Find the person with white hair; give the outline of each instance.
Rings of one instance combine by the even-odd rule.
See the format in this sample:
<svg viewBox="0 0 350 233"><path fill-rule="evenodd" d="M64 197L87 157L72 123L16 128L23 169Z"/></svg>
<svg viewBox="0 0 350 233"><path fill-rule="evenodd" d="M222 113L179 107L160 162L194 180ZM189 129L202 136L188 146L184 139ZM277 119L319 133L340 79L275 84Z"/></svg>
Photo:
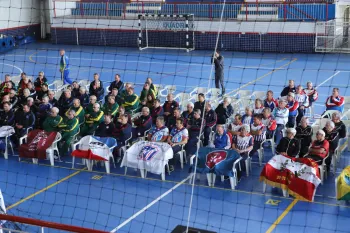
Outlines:
<svg viewBox="0 0 350 233"><path fill-rule="evenodd" d="M296 124L296 118L298 114L299 103L296 99L295 101L295 94L291 92L287 95L287 107L289 111L288 121L287 123L287 127L294 128Z"/></svg>
<svg viewBox="0 0 350 233"><path fill-rule="evenodd" d="M312 138L313 132L312 127L308 125L308 118L304 117L302 117L300 123L296 128L296 133L295 138L297 138L300 142L300 150L299 157L303 157L304 155L308 153L309 146L310 146L312 142Z"/></svg>
<svg viewBox="0 0 350 233"><path fill-rule="evenodd" d="M347 129L345 125L341 120L341 116L340 112L334 112L332 115L332 121L333 121L335 125L335 129L333 129L339 133L339 139L340 137L342 139L346 137L347 133Z"/></svg>
<svg viewBox="0 0 350 233"><path fill-rule="evenodd" d="M309 81L307 83L307 87L304 89L303 90L306 94L308 96L309 102L309 106L312 106L312 103L316 101L318 98L318 93L314 87L313 88L313 83Z"/></svg>
<svg viewBox="0 0 350 233"><path fill-rule="evenodd" d="M245 124L241 126L240 134L238 135L234 135L232 139L232 149L237 151L241 156L243 158L240 162L242 167L245 167L245 162L244 162L248 157L250 152L253 148L254 142L253 136L249 134L250 130L250 129L249 125ZM241 173L240 169L237 169L238 181L241 177Z"/></svg>
<svg viewBox="0 0 350 233"><path fill-rule="evenodd" d="M143 107L142 109L141 116L135 118L133 122L136 127L137 128L133 128L133 130L132 134L133 138L143 137L145 132L151 129L152 125L152 118L150 114L150 111L148 107Z"/></svg>
<svg viewBox="0 0 350 233"><path fill-rule="evenodd" d="M245 108L245 114L243 114L242 119L242 123L245 124L249 125L253 124L253 109L251 107L247 106Z"/></svg>
<svg viewBox="0 0 350 233"><path fill-rule="evenodd" d="M55 95L54 91L50 90L48 92L49 102L52 106L57 107L58 107L58 101L55 97Z"/></svg>
<svg viewBox="0 0 350 233"><path fill-rule="evenodd" d="M325 138L329 143L329 156L326 160L327 172L328 170L329 172L332 159L332 157L336 148L338 147L339 141L339 135L338 131L335 130L335 125L333 121L329 120L328 122L327 120L325 127L322 129L325 133Z"/></svg>
<svg viewBox="0 0 350 233"><path fill-rule="evenodd" d="M213 139L213 146L218 149L225 149L227 150L231 148L231 141L230 137L225 130L224 126L219 124L217 125L216 126L216 132Z"/></svg>
<svg viewBox="0 0 350 233"><path fill-rule="evenodd" d="M83 123L85 120L85 111L83 107L81 106L80 101L78 98L76 98L73 100L73 104L68 110L65 114L66 116L67 117L70 111L70 110L74 110L75 112L75 117L79 120L79 124Z"/></svg>
<svg viewBox="0 0 350 233"><path fill-rule="evenodd" d="M309 154L304 158L309 158L313 160L320 165L321 165L324 158L328 155L329 149L329 143L325 138L325 132L322 130L318 130L316 134L316 140L314 140L309 150Z"/></svg>
<svg viewBox="0 0 350 233"><path fill-rule="evenodd" d="M79 90L79 95L78 93L77 97L80 101L82 107L83 106L84 108L88 106L89 102L89 96L86 92L86 88L84 87L80 87Z"/></svg>
<svg viewBox="0 0 350 233"><path fill-rule="evenodd" d="M292 128L288 128L286 131L287 136L282 138L276 148L276 154L280 154L286 156L292 157L296 157L299 154L300 150L300 144L299 140L295 138L296 133L296 129Z"/></svg>
<svg viewBox="0 0 350 233"><path fill-rule="evenodd" d="M43 130L47 131L48 132L57 132L59 131L58 126L63 120L63 118L57 113L59 113L59 109L56 107L52 107L50 111L50 115L47 117L45 119L43 123Z"/></svg>
<svg viewBox="0 0 350 233"><path fill-rule="evenodd" d="M100 108L100 104L96 103L95 103L93 107L93 111L91 113L86 119L86 120L81 129L81 135L84 136L88 135L92 135L98 126L104 119L103 117L104 113ZM75 111L73 109L74 113L75 115ZM72 111L71 109L70 113Z"/></svg>
<svg viewBox="0 0 350 233"><path fill-rule="evenodd" d="M234 112L233 108L231 104L231 98L227 97L225 97L223 102L219 104L215 110L215 111L217 115L217 124L226 124L226 120L232 116Z"/></svg>
<svg viewBox="0 0 350 233"><path fill-rule="evenodd" d="M188 103L186 107L188 109L184 111L183 111L181 115L184 120L184 124L185 128L187 126L187 122L192 120L194 113L194 105L191 101L190 103Z"/></svg>
<svg viewBox="0 0 350 233"><path fill-rule="evenodd" d="M272 116L275 119L277 126L275 133L276 139L276 144L279 144L280 141L283 136L282 131L285 127L288 121L289 111L286 107L287 102L283 99L280 99L278 103L278 107L273 109Z"/></svg>

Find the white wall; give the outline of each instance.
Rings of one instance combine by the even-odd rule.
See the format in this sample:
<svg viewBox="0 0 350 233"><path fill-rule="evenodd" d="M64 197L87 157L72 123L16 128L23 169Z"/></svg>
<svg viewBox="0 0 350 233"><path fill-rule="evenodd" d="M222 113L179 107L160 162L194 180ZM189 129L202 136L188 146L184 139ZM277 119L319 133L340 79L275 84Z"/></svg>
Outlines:
<svg viewBox="0 0 350 233"><path fill-rule="evenodd" d="M0 29L12 28L17 27L40 23L40 0L0 0Z"/></svg>
<svg viewBox="0 0 350 233"><path fill-rule="evenodd" d="M230 22L224 22L224 26L222 27L222 31L227 32L238 32L247 33L251 32L258 33L315 33L315 22L246 22ZM94 19L54 18L52 23L52 27L77 28L102 29L115 29L134 30L138 30L138 20L121 20L99 19ZM216 32L219 28L219 22L211 21L195 21L195 31L206 32Z"/></svg>

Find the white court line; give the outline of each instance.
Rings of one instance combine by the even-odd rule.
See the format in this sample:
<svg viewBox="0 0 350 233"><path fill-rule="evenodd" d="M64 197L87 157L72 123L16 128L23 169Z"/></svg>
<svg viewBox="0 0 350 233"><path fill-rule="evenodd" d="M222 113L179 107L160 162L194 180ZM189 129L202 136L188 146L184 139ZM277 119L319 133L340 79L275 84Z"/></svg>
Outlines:
<svg viewBox="0 0 350 233"><path fill-rule="evenodd" d="M316 89L323 85L323 84L327 82L333 78L341 72L342 71L338 71L335 73L327 79L321 83L317 86L314 88Z"/></svg>
<svg viewBox="0 0 350 233"><path fill-rule="evenodd" d="M193 173L186 178L163 194L154 200L146 206L133 215L122 223L112 230L111 229L110 233L114 233L121 228L127 224L132 220L134 219L156 203L164 197L166 196L174 190L180 186L193 176Z"/></svg>
<svg viewBox="0 0 350 233"><path fill-rule="evenodd" d="M14 65L9 64L5 63L0 63L0 64L4 64L3 65L12 67L18 70L19 70L20 74L21 73L24 71L22 69Z"/></svg>
<svg viewBox="0 0 350 233"><path fill-rule="evenodd" d="M211 67L211 64L195 63L188 61L187 63L183 62L163 62L149 61L131 60L127 60L107 59L97 59L78 57L80 58L70 57L68 58L71 60L78 60L95 61L112 62L127 63L131 63L152 64L170 65L185 66L199 66L203 67L203 66L207 67ZM276 67L271 67L251 66L227 66L230 68L249 69L270 70L276 69ZM39 56L33 55L34 56L29 55L31 57L38 58L42 58L59 59L60 57ZM8 55L0 56L0 57L11 56L15 56L24 57L28 56L28 55L24 55L6 54Z"/></svg>

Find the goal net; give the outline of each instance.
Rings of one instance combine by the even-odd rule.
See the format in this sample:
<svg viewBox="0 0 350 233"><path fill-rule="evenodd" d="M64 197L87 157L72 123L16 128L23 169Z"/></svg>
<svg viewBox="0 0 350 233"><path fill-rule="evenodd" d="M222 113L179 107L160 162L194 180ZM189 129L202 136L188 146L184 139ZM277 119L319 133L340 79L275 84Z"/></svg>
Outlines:
<svg viewBox="0 0 350 233"><path fill-rule="evenodd" d="M138 39L138 45L140 50L149 48L182 49L186 50L188 52L195 49L194 38L194 14L178 15L164 15L160 14L156 15L152 14L139 14L138 17L138 24L139 28Z"/></svg>
<svg viewBox="0 0 350 233"><path fill-rule="evenodd" d="M350 203L345 201L350 194L350 166L344 176L344 191L337 190L342 200L336 200L336 180L350 163L346 140L342 140L335 159L321 186L318 176L289 159L287 164L275 159L275 146L272 139L259 145L257 152L242 158L232 147L227 128L234 132L237 146L244 146L264 138L257 135L260 130L248 115L252 109L258 113L268 91L277 99L290 80L304 88L311 82L318 92L318 98L313 104L313 111L305 111L311 123L325 111L325 103L334 88L339 88L340 95L346 97L342 121L350 128L350 54L315 53L315 43L322 52L335 52L348 49L348 23L336 24L330 22L335 4L311 0L271 1L264 3L255 0L198 2L164 1L155 2L104 0L0 0L0 54L0 86L0 94L11 101L17 110L15 126L22 116L22 105L33 97L38 125L42 116L50 117L46 124L53 128L56 121L39 99L46 87L35 79L44 73L49 85L49 100L54 104L53 95L58 102L59 112L66 123L66 87L61 82L61 66L68 65L70 79L76 82L72 93L84 107L86 115L96 114L92 95L105 91L101 99L103 111L115 114L111 120L118 129L112 135L119 139L113 155L105 146L102 153L111 160L102 163L89 158L75 158L74 168L72 153L64 153L65 139L70 136L61 130L63 139L34 163L32 159L24 156L18 157L27 145L19 146L5 130L0 130L0 187L5 203L0 200L0 232L40 232L41 228L50 228L44 232L57 232L65 229L69 232L166 233L195 232L192 228L200 229L200 233L322 232L349 233ZM213 57L218 52L223 58L223 85L216 87ZM241 121L253 126L254 140L237 140ZM76 101L72 101L77 112L81 113L80 132L94 126L86 117ZM129 114L134 121L127 125L129 118L120 110L122 106L130 108L140 101L136 114ZM143 139L164 140L167 128L173 140L142 145ZM20 80L30 78L33 84L24 86L31 91L19 94ZM135 130L151 123L159 128L144 132ZM110 103L110 90L119 104L119 111ZM0 102L0 124L11 118L5 115ZM149 107L152 119L136 121L139 116L147 113ZM97 91L98 85L89 85L98 76L102 88ZM272 131L275 123L268 118L265 123ZM293 186L287 186L291 178L301 183ZM136 136L132 146L128 129ZM100 128L109 127L101 116ZM80 141L80 134L69 146L73 146ZM127 85L111 85L119 79ZM132 91L140 98L127 98ZM196 101L203 97L210 106ZM315 124L314 136L322 124ZM60 54L61 49L65 50L66 60ZM103 144L91 138L91 144ZM269 108L274 107L275 101L270 101ZM166 128L158 127L164 120ZM202 116L201 122L192 120ZM27 148L36 148L32 142ZM165 113L159 111L158 103ZM10 76L12 83L6 82ZM223 86L226 92L222 97Z"/></svg>

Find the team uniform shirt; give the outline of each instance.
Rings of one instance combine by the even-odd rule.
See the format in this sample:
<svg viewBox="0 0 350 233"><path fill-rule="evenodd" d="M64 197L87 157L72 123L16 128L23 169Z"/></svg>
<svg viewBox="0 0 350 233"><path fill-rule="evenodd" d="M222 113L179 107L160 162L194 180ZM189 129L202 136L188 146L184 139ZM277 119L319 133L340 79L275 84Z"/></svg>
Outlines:
<svg viewBox="0 0 350 233"><path fill-rule="evenodd" d="M299 104L298 101L294 100L289 102L288 103L286 107L288 108L289 112L289 116L296 116L298 112L297 109L299 108Z"/></svg>
<svg viewBox="0 0 350 233"><path fill-rule="evenodd" d="M151 141L159 142L163 139L162 138L169 135L169 131L167 127L165 126L160 127L162 128L157 128L156 126L152 128L149 133L151 136Z"/></svg>
<svg viewBox="0 0 350 233"><path fill-rule="evenodd" d="M270 110L273 111L273 109L278 107L278 101L275 99L273 97L271 101L268 101L266 98L264 101L264 107L272 109Z"/></svg>
<svg viewBox="0 0 350 233"><path fill-rule="evenodd" d="M182 129L174 128L173 129L170 134L171 138L172 136L171 141L173 143L177 143L181 142L186 139L188 139L189 135L188 131L184 126Z"/></svg>
<svg viewBox="0 0 350 233"><path fill-rule="evenodd" d="M344 97L340 96L333 98L335 97L331 96L327 98L326 103L326 110L337 110L341 112L343 112L344 108L344 102L345 104Z"/></svg>
<svg viewBox="0 0 350 233"><path fill-rule="evenodd" d="M249 116L245 114L242 116L242 123L248 125L252 124L253 122L253 116Z"/></svg>
<svg viewBox="0 0 350 233"><path fill-rule="evenodd" d="M156 108L152 108L150 112L150 116L151 114L153 124L157 123L156 122L157 117L159 116L163 116L164 112L162 106L160 106Z"/></svg>
<svg viewBox="0 0 350 233"><path fill-rule="evenodd" d="M276 130L277 127L276 120L274 120L270 115L269 117L265 119L266 118L262 118L262 122L265 126L267 129L268 130L272 131Z"/></svg>
<svg viewBox="0 0 350 233"><path fill-rule="evenodd" d="M247 136L243 137L239 135L234 135L232 141L233 139L233 144L235 144L235 147L239 150L244 150L251 146L253 146L254 142L253 136L249 134Z"/></svg>
<svg viewBox="0 0 350 233"><path fill-rule="evenodd" d="M265 140L266 138L266 128L264 124L262 123L260 123L260 124L256 126L253 124L250 125L250 129L253 131L256 131L261 130L262 132L262 134L260 135L254 135L253 138L254 136L254 141L257 142L261 142Z"/></svg>
<svg viewBox="0 0 350 233"><path fill-rule="evenodd" d="M308 88L304 89L303 88L304 93L308 96L309 100L311 103L316 101L318 98L318 93L314 88L310 89L306 89Z"/></svg>
<svg viewBox="0 0 350 233"><path fill-rule="evenodd" d="M330 151L332 151L332 152L338 147L339 137L339 133L337 131L333 130L330 132L327 131L325 126L322 130L325 132L325 141L326 139L329 143Z"/></svg>
<svg viewBox="0 0 350 233"><path fill-rule="evenodd" d="M289 112L288 108L285 108L281 109L278 107L273 110L272 115L276 121L276 124L279 124L286 125L286 124L288 121Z"/></svg>
<svg viewBox="0 0 350 233"><path fill-rule="evenodd" d="M259 108L254 108L253 113L254 114L261 114L263 111L264 107L263 106Z"/></svg>
<svg viewBox="0 0 350 233"><path fill-rule="evenodd" d="M303 107L308 108L309 106L309 99L307 95L302 91L303 92L299 94L295 94L295 100L299 103L299 107L301 106L305 106Z"/></svg>
<svg viewBox="0 0 350 233"><path fill-rule="evenodd" d="M335 123L335 126L334 131L337 131L339 133L339 137L341 138L345 138L347 134L347 129L345 125L342 121Z"/></svg>
<svg viewBox="0 0 350 233"><path fill-rule="evenodd" d="M231 123L229 127L231 131L237 132L240 131L240 127L241 128L243 124L242 123L238 124Z"/></svg>

